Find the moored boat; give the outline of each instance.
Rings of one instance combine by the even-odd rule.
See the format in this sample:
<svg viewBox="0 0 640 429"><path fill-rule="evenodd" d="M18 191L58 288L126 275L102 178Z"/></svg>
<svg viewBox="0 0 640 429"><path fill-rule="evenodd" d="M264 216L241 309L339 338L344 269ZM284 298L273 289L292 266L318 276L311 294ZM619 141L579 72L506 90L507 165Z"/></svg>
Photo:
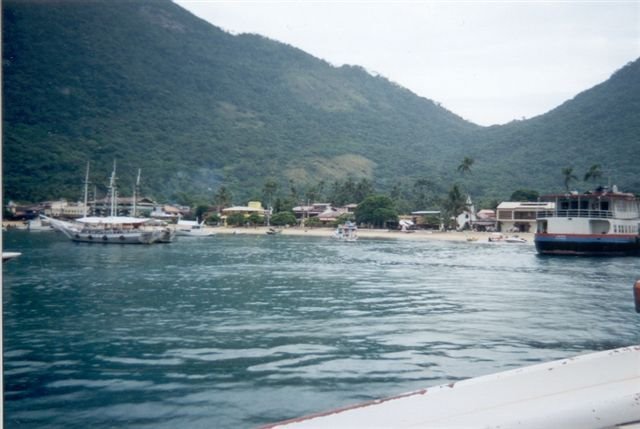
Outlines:
<svg viewBox="0 0 640 429"><path fill-rule="evenodd" d="M178 219L175 229L177 236L196 237L206 237L215 235L215 233L209 229L207 229L203 221L201 222Z"/></svg>
<svg viewBox="0 0 640 429"><path fill-rule="evenodd" d="M68 222L50 218L46 218L56 230L60 231L66 236L73 241L79 242L113 244L147 244L167 242L171 242L176 233L167 227L146 226L150 219L119 216L110 216L108 217L86 217L78 219L74 222Z"/></svg>
<svg viewBox="0 0 640 429"><path fill-rule="evenodd" d="M582 194L574 193L546 196L541 199L554 202L554 209L537 213L537 230L534 241L538 252L542 254L569 255L600 255L609 256L640 255L640 199L632 194L619 192L614 186L612 190L601 187L594 191Z"/></svg>
<svg viewBox="0 0 640 429"><path fill-rule="evenodd" d="M77 242L113 244L142 244L165 243L172 242L176 234L173 229L163 226L154 226L152 219L123 216L117 216L116 170L114 161L114 167L109 184L111 205L110 216L98 217L85 216L72 222L64 221L41 215L40 218L50 223L53 228L61 232L70 239ZM87 207L87 192L89 172L88 164L85 182L85 207Z"/></svg>
<svg viewBox="0 0 640 429"><path fill-rule="evenodd" d="M345 224L338 226L335 232L334 237L342 241L350 242L354 242L358 240L357 228L356 224L348 220Z"/></svg>
<svg viewBox="0 0 640 429"><path fill-rule="evenodd" d="M509 236L505 236L500 233L492 233L488 238L488 242L499 243L513 243L520 244L527 243L527 240L517 235Z"/></svg>
<svg viewBox="0 0 640 429"><path fill-rule="evenodd" d="M35 218L37 219L32 219L27 222L27 230L31 232L49 231L53 231L54 230L50 223L40 218Z"/></svg>

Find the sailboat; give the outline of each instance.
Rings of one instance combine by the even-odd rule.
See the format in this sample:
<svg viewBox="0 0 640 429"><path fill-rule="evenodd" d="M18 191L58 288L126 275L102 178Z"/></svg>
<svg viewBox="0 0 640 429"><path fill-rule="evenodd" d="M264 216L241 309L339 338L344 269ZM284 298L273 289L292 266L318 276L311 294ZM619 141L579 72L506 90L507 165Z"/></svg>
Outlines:
<svg viewBox="0 0 640 429"><path fill-rule="evenodd" d="M110 216L87 216L87 202L89 178L89 162L87 166L84 194L85 214L82 218L69 222L42 216L45 220L49 221L52 226L73 241L79 242L113 244L142 244L165 243L172 242L176 234L171 228L151 226L151 219L117 215L116 163L114 159L114 167L111 175L109 187Z"/></svg>

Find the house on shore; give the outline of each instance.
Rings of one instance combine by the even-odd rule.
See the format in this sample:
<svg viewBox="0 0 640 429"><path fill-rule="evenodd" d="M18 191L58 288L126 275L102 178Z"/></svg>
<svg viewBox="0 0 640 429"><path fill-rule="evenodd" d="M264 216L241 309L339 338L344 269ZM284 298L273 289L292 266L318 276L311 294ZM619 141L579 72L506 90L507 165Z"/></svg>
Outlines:
<svg viewBox="0 0 640 429"><path fill-rule="evenodd" d="M444 230L444 225L443 223L441 211L433 210L423 210L419 211L415 211L411 212L411 217L407 220L411 220L415 227L421 229L431 229ZM401 216L400 219L404 219L406 218Z"/></svg>
<svg viewBox="0 0 640 429"><path fill-rule="evenodd" d="M181 207L165 204L163 205L159 205L154 207L149 216L154 219L162 220L168 222L176 223L180 217L188 217L191 213L190 207Z"/></svg>
<svg viewBox="0 0 640 429"><path fill-rule="evenodd" d="M472 229L478 231L497 231L497 224L496 213L494 210L486 209L482 209L476 213L476 220L472 224Z"/></svg>
<svg viewBox="0 0 640 429"><path fill-rule="evenodd" d="M153 199L146 197L137 198L134 205L134 199L131 197L117 197L117 212L122 215L133 216L148 215L152 213L157 204ZM107 216L110 212L110 202L109 198L105 198L90 203L91 211L95 216ZM136 212L134 215L134 207Z"/></svg>
<svg viewBox="0 0 640 429"><path fill-rule="evenodd" d="M541 211L549 211L554 210L554 203L548 202L503 202L498 205L496 218L498 223L498 230L504 232L534 232L535 230L537 213Z"/></svg>
<svg viewBox="0 0 640 429"><path fill-rule="evenodd" d="M247 218L253 214L256 214L263 218L270 213L269 211L263 208L261 201L251 201L245 206L234 206L223 209L221 219L226 226L228 217L234 214L242 214Z"/></svg>

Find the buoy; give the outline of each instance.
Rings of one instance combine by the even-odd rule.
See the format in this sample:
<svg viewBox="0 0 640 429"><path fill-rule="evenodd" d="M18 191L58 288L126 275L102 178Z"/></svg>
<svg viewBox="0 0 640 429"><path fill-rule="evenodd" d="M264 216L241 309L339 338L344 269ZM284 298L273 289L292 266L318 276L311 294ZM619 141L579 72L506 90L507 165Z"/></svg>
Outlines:
<svg viewBox="0 0 640 429"><path fill-rule="evenodd" d="M640 280L635 281L634 290L634 294L635 306L636 312L640 313Z"/></svg>

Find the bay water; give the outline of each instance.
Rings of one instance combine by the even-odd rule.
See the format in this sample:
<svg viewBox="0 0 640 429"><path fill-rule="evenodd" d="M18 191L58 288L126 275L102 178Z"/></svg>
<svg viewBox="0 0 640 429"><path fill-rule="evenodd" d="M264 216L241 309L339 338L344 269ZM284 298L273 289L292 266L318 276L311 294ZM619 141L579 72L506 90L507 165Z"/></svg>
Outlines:
<svg viewBox="0 0 640 429"><path fill-rule="evenodd" d="M538 257L532 245L365 239L350 244L329 238L238 234L196 239L184 238L167 245L135 246L72 243L58 233L3 232L4 250L23 252L20 258L3 264L4 422L6 428L252 428L272 422L512 368L617 347L640 344L640 316L634 312L632 286L640 274L640 258Z"/></svg>

